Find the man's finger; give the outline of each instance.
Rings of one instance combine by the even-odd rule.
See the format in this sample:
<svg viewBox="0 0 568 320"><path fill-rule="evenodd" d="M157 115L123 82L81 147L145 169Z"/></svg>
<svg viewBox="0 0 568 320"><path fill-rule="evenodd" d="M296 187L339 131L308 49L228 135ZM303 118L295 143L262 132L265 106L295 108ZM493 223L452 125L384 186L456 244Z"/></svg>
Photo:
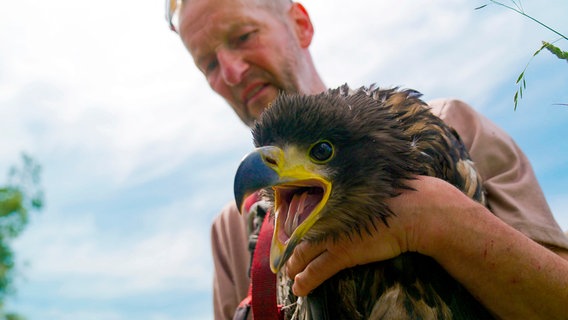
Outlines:
<svg viewBox="0 0 568 320"><path fill-rule="evenodd" d="M307 242L301 242L294 250L286 265L286 269L288 276L292 279L300 272L305 269L308 264L316 257L326 250L324 244L311 244Z"/></svg>
<svg viewBox="0 0 568 320"><path fill-rule="evenodd" d="M305 269L297 274L294 279L293 291L296 296L305 296L314 289L341 270L345 268L344 263L338 263L337 258L328 251L325 251L313 259L305 268Z"/></svg>

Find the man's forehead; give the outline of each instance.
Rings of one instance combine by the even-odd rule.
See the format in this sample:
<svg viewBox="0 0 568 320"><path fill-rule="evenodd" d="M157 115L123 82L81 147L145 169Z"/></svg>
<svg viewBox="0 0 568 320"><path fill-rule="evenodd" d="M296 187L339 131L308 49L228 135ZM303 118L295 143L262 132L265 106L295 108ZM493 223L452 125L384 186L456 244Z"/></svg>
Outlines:
<svg viewBox="0 0 568 320"><path fill-rule="evenodd" d="M244 4L250 1L244 0L186 0L190 3L183 7L180 19L180 33L191 54L196 58L200 55L202 50L206 51L215 47L225 41L227 37L232 36L232 32L238 31L241 27L260 25L259 16L263 15L258 13L261 8Z"/></svg>
<svg viewBox="0 0 568 320"><path fill-rule="evenodd" d="M186 7L192 7L192 8L202 6L209 10L216 10L220 8L228 8L247 7L250 9L261 6L264 0L182 0L182 9Z"/></svg>

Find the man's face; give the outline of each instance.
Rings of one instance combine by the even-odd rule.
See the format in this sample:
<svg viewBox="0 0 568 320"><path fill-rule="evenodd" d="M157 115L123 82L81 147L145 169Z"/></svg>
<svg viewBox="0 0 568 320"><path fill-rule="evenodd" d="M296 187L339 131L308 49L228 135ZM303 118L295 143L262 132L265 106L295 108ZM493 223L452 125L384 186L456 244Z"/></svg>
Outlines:
<svg viewBox="0 0 568 320"><path fill-rule="evenodd" d="M275 13L265 8L254 5L255 1L245 0L190 0L185 4L180 15L180 33L182 40L192 56L196 65L205 76L211 88L225 99L245 123L250 125L276 96L280 91L299 92L299 84L297 80L297 61L301 50L293 32L292 22L287 22L288 16L286 12L282 12L282 17L277 17Z"/></svg>

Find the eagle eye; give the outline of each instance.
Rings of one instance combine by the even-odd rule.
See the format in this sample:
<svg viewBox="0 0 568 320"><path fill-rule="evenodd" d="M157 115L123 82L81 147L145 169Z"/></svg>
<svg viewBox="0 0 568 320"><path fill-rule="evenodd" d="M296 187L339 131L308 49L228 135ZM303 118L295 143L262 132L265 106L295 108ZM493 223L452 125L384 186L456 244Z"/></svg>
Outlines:
<svg viewBox="0 0 568 320"><path fill-rule="evenodd" d="M326 141L320 141L311 146L309 153L310 157L317 163L324 163L331 159L334 153L334 149L332 144L330 142Z"/></svg>

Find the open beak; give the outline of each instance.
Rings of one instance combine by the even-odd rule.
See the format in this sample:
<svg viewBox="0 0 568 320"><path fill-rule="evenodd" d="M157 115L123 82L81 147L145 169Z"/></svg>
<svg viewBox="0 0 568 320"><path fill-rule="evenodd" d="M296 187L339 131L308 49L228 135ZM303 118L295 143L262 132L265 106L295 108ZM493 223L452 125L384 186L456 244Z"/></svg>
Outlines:
<svg viewBox="0 0 568 320"><path fill-rule="evenodd" d="M271 187L274 191L274 207L275 223L270 254L270 269L275 273L279 271L290 256L296 246L319 218L321 210L325 205L331 192L331 183L324 177L319 167L308 159L307 155L293 148L288 148L285 153L280 147L266 146L257 149L247 155L242 161L235 176L234 191L238 209L242 212L244 200L250 195L258 190Z"/></svg>

